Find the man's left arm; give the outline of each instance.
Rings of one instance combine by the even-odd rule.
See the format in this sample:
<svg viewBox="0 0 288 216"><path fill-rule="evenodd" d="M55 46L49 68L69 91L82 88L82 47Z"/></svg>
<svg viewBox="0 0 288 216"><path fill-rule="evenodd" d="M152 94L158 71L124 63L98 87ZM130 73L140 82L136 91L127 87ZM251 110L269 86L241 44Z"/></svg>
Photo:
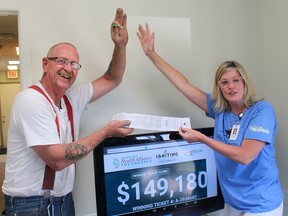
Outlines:
<svg viewBox="0 0 288 216"><path fill-rule="evenodd" d="M110 31L111 37L115 45L111 61L107 70L102 76L92 82L93 88L93 95L90 101L91 103L115 88L121 83L122 79L126 66L126 47L128 40L128 34L126 26L127 24L127 16L121 8L118 8L116 12L115 19L112 23Z"/></svg>

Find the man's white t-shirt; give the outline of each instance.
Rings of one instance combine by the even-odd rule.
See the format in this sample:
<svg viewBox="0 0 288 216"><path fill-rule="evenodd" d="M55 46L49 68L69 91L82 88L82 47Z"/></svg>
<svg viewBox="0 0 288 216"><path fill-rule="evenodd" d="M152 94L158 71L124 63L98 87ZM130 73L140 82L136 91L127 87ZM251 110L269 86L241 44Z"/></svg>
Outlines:
<svg viewBox="0 0 288 216"><path fill-rule="evenodd" d="M31 147L39 145L47 145L72 142L71 127L68 117L64 99L61 100L61 109L57 108L53 103L54 109L43 95L32 88L28 88L18 94L15 98L10 119L10 125L8 133L8 144L5 177L2 188L4 194L11 196L30 196L43 195L42 185L43 185L44 172L46 164L36 153ZM86 108L92 96L93 92L92 83L72 87L67 90L66 94L73 109L74 131L74 137L76 141L79 136L79 128L81 115ZM51 196L62 196L72 191L75 177L75 165L73 164L68 167L60 171L56 171L54 188L51 192ZM60 125L60 136L59 138L56 122L54 122L57 114ZM49 97L39 82L37 85L44 90L48 97Z"/></svg>

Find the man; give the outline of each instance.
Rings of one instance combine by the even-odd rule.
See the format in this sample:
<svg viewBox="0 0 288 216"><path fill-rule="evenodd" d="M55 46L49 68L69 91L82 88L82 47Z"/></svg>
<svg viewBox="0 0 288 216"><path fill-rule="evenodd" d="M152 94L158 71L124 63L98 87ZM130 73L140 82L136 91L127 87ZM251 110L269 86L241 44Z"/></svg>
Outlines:
<svg viewBox="0 0 288 216"><path fill-rule="evenodd" d="M98 99L118 86L121 82L126 64L126 45L128 41L128 35L126 27L127 17L122 9L117 9L115 19L111 27L111 37L115 45L111 62L105 74L90 83L71 87L75 81L80 68L78 51L71 43L59 43L50 48L47 55L42 61L43 75L39 83L23 91L16 96L11 115L10 126L8 134L8 148L5 172L5 178L2 189L5 195L6 215L75 215L72 193L75 174L75 163L86 156L102 141L108 137L125 136L134 130L127 127L130 123L129 121L112 121L99 130L84 138L78 140L80 117L88 104ZM49 176L53 176L51 182Z"/></svg>

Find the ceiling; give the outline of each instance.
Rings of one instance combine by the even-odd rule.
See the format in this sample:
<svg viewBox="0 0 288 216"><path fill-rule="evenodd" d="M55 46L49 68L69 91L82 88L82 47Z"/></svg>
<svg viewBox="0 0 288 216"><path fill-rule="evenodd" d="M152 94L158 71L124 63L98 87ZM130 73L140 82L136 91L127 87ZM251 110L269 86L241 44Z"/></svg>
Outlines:
<svg viewBox="0 0 288 216"><path fill-rule="evenodd" d="M8 69L7 70L8 61L15 60L19 60L19 56L17 55L15 47L18 47L18 16L12 13L2 12L0 12L0 72L5 71L5 73Z"/></svg>

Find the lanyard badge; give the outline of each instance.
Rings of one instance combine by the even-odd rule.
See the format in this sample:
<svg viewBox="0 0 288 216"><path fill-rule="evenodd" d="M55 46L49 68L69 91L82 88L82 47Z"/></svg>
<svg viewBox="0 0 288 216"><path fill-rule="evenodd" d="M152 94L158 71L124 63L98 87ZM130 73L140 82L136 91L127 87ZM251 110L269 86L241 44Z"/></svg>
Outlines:
<svg viewBox="0 0 288 216"><path fill-rule="evenodd" d="M237 125L233 125L232 128L230 135L229 140L237 140L238 134L240 129L240 125L238 123Z"/></svg>

